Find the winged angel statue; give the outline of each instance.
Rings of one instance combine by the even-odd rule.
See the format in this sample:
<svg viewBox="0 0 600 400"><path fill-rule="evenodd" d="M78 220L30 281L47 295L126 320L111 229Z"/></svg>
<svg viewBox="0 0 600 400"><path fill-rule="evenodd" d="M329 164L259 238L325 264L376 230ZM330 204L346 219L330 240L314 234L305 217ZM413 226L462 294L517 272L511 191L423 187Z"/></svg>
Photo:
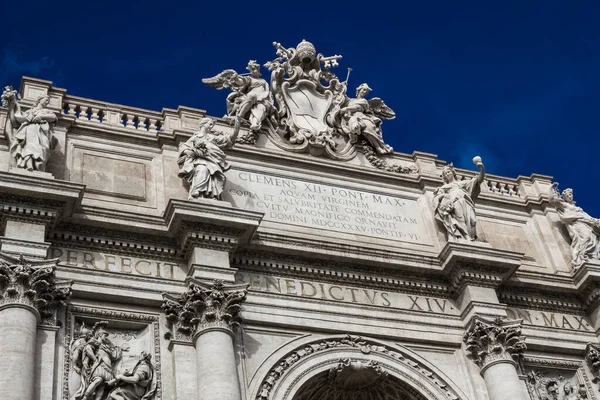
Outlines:
<svg viewBox="0 0 600 400"><path fill-rule="evenodd" d="M337 67L341 55L325 56L317 51L311 43L304 40L294 48L286 48L274 41L277 57L264 65L271 73L270 85L260 76L260 67L254 60L248 63L249 74L241 75L230 69L224 71L214 77L202 80L208 86L219 89L231 88L232 92L227 98L227 111L229 116L244 119L254 134L263 133L276 145L285 150L296 152L307 152L316 156L324 155L337 160L349 160L355 156L357 147L363 151L371 163L379 168L401 172L409 172L396 165L389 166L378 157L392 153L393 149L384 142L381 127L382 121L394 119L396 114L379 98L366 99L372 88L363 82L356 90L356 98L347 97L348 78L343 82L332 72L332 68Z"/></svg>
<svg viewBox="0 0 600 400"><path fill-rule="evenodd" d="M208 86L219 90L226 89L230 89L233 91L227 97L226 101L227 107L227 114L231 117L237 117L250 122L250 130L257 131L261 129L263 121L274 111L272 94L269 90L269 86L267 82L261 78L260 69L260 65L254 60L250 60L247 67L250 75L238 74L234 69L228 69L211 78L201 79Z"/></svg>

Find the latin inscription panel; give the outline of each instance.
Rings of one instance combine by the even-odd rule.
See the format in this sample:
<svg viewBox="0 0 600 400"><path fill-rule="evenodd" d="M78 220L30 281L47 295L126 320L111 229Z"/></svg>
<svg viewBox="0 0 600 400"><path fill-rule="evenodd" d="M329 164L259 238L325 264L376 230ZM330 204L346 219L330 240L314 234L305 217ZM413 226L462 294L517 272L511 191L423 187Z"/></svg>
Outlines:
<svg viewBox="0 0 600 400"><path fill-rule="evenodd" d="M229 171L223 198L239 208L265 212L265 220L350 234L423 244L432 244L422 216L420 207L416 200L412 200L332 186L244 171Z"/></svg>
<svg viewBox="0 0 600 400"><path fill-rule="evenodd" d="M238 272L235 279L239 283L248 283L250 291L262 292L328 301L332 301L406 310L420 312L441 314L458 316L460 312L451 300L439 298L366 288L361 288L297 279L242 272Z"/></svg>

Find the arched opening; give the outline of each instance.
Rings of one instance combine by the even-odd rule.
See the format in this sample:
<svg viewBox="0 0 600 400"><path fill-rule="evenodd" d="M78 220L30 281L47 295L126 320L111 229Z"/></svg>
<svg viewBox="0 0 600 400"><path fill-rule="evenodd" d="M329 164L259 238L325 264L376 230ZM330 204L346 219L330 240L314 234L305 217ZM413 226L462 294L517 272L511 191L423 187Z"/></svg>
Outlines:
<svg viewBox="0 0 600 400"><path fill-rule="evenodd" d="M343 359L335 366L314 376L304 383L292 400L427 400L401 381L389 373L378 362L347 359Z"/></svg>

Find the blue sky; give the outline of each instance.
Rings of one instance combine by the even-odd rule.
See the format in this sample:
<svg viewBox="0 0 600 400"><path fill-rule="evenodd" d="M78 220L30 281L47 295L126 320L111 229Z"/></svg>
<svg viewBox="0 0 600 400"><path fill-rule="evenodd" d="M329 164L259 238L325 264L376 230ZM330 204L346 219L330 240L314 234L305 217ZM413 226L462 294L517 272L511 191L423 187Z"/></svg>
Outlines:
<svg viewBox="0 0 600 400"><path fill-rule="evenodd" d="M146 1L62 2L59 7L51 1L3 4L3 35L1 43L0 84L18 87L22 74L50 80L70 94L155 110L182 105L204 109L211 115L220 116L225 113L225 93L204 86L200 80L229 67L242 72L250 58L263 63L274 58L273 40L291 48L304 38L314 43L320 53L343 55L337 74L345 78L347 66L353 68L349 83L352 88L365 81L396 113L397 119L384 123L384 137L398 152L411 153L415 150L434 153L457 166L472 169L472 156L481 154L489 173L513 177L535 173L553 175L563 188L574 187L576 202L593 216L600 217L598 180L600 132L600 1L405 1L386 8L387 2L213 2L160 2Z"/></svg>

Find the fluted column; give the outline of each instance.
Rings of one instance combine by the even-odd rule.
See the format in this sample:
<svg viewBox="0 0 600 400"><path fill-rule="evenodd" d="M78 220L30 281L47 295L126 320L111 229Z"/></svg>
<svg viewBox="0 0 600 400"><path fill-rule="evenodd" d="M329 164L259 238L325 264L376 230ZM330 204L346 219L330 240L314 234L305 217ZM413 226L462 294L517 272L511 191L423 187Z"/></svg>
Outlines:
<svg viewBox="0 0 600 400"><path fill-rule="evenodd" d="M56 262L42 261L28 261L21 257L17 259L0 254L0 399L7 400L33 400L36 386L35 377L36 345L37 323L53 316L53 308L65 300L70 294L70 284L61 288L57 287L55 279L55 268Z"/></svg>
<svg viewBox="0 0 600 400"><path fill-rule="evenodd" d="M498 318L494 320L486 319L476 316L472 321L463 338L470 358L481 368L481 373L484 379L488 394L490 400L527 400L526 394L525 394L517 372L517 366L526 348L525 339L521 333L521 321L508 321Z"/></svg>
<svg viewBox="0 0 600 400"><path fill-rule="evenodd" d="M164 295L165 301L163 305L167 319L178 336L191 338L195 348L196 354L198 399L241 400L240 386L234 349L234 336L232 328L242 322L239 312L247 294L247 285L226 285L219 280L209 284L189 278L187 291L179 297Z"/></svg>

